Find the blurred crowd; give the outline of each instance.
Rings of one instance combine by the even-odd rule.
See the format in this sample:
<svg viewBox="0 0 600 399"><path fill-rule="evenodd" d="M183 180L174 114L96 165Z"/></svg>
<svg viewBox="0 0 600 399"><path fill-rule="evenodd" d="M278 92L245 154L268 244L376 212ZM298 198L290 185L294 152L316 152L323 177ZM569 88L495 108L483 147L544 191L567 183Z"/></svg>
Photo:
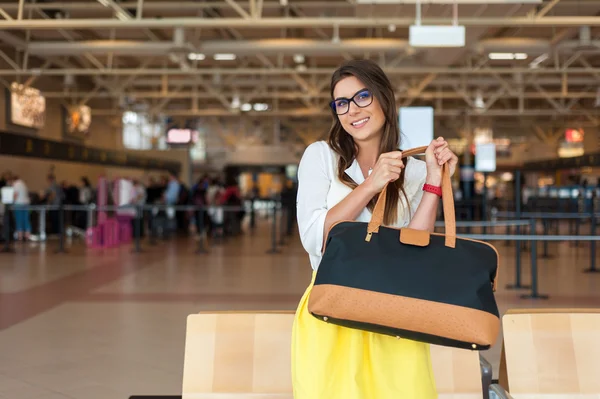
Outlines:
<svg viewBox="0 0 600 399"><path fill-rule="evenodd" d="M242 233L241 222L245 214L242 195L235 179L230 178L225 181L206 175L200 178L190 188L174 173L158 177L150 176L144 181L126 176L119 176L107 181L104 205L123 207L115 212L118 215L129 215L134 219L141 217L141 231L142 237L150 228L165 236L175 233L186 234L191 230L198 230L201 221L203 229L213 235L234 235ZM17 173L5 172L0 178L0 187L3 204L12 204L16 237L20 240L28 240L32 232L33 219L36 213L21 208L25 205L83 205L98 204L98 186L93 186L87 177L82 177L77 184L64 181L59 182L54 174L48 174L46 188L40 192L33 192L28 189L28 185ZM88 225L87 211L65 211L65 225L85 230ZM53 210L47 212L46 234L51 235L59 233L59 211ZM210 208L201 213L190 210L176 210L168 208L177 205L196 205ZM141 214L128 205L165 205L156 209L146 207ZM211 209L210 205L233 207L240 209Z"/></svg>

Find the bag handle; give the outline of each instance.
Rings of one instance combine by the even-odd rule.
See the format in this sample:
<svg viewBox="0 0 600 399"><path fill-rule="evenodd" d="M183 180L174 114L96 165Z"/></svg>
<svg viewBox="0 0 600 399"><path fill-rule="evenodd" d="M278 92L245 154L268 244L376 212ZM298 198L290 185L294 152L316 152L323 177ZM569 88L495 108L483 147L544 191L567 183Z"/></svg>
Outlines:
<svg viewBox="0 0 600 399"><path fill-rule="evenodd" d="M447 163L442 166L442 200L445 228L445 245L454 249L456 238L456 231L455 212L450 173ZM384 187L381 192L374 208L372 216L367 229L367 240L372 233L377 233L383 222L385 208L388 183ZM405 158L410 156L424 153L428 146L423 146L407 150L402 152L402 157Z"/></svg>

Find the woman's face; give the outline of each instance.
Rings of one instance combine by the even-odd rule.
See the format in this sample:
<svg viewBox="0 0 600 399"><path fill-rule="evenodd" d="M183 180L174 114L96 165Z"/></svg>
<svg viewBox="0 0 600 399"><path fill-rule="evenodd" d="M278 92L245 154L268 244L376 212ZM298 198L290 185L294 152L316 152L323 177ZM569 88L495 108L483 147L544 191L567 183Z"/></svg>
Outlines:
<svg viewBox="0 0 600 399"><path fill-rule="evenodd" d="M347 110L347 112L341 115L337 115L342 126L346 132L352 136L355 141L369 141L374 138L380 136L385 122L385 115L379 102L374 96L359 79L353 76L349 76L339 81L334 89L334 99L337 111L341 113ZM359 107L355 102L362 106Z"/></svg>

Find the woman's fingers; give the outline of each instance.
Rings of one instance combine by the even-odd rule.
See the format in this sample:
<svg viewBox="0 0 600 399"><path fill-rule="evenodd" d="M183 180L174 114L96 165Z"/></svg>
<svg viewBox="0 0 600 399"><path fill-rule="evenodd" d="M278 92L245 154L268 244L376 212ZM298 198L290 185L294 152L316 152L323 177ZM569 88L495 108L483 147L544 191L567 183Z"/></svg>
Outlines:
<svg viewBox="0 0 600 399"><path fill-rule="evenodd" d="M394 166L390 166L388 171L394 174L399 176L401 174L402 170L402 168Z"/></svg>
<svg viewBox="0 0 600 399"><path fill-rule="evenodd" d="M400 151L391 151L393 152L384 153L380 155L379 160L380 161L393 159L400 160L402 159L402 152Z"/></svg>
<svg viewBox="0 0 600 399"><path fill-rule="evenodd" d="M404 165L403 160L390 158L385 160L385 164L390 166L392 167L396 167L400 168L405 166Z"/></svg>
<svg viewBox="0 0 600 399"><path fill-rule="evenodd" d="M450 149L446 149L440 153L437 158L438 158L438 163L441 165L447 162L452 159L454 154L452 152Z"/></svg>

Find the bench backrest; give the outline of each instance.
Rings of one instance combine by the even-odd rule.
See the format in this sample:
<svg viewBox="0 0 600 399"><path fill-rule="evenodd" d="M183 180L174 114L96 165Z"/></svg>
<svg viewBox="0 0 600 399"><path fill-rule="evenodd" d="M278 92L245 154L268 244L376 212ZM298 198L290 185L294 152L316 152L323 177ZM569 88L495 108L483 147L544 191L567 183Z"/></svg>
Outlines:
<svg viewBox="0 0 600 399"><path fill-rule="evenodd" d="M215 397L211 394L231 394L230 398L243 398L247 395L253 394L252 398L292 398L291 369L291 339L294 314L290 312L218 312L188 315L185 349L182 393L183 399L190 398L201 399ZM482 398L481 377L478 352L431 345L431 354L434 373L440 397L454 397L446 395L458 394L462 398Z"/></svg>
<svg viewBox="0 0 600 399"><path fill-rule="evenodd" d="M600 357L600 309L520 309L508 311L503 317L503 351L500 367L500 384L516 398L521 395L542 394L600 395L600 375L598 364Z"/></svg>

